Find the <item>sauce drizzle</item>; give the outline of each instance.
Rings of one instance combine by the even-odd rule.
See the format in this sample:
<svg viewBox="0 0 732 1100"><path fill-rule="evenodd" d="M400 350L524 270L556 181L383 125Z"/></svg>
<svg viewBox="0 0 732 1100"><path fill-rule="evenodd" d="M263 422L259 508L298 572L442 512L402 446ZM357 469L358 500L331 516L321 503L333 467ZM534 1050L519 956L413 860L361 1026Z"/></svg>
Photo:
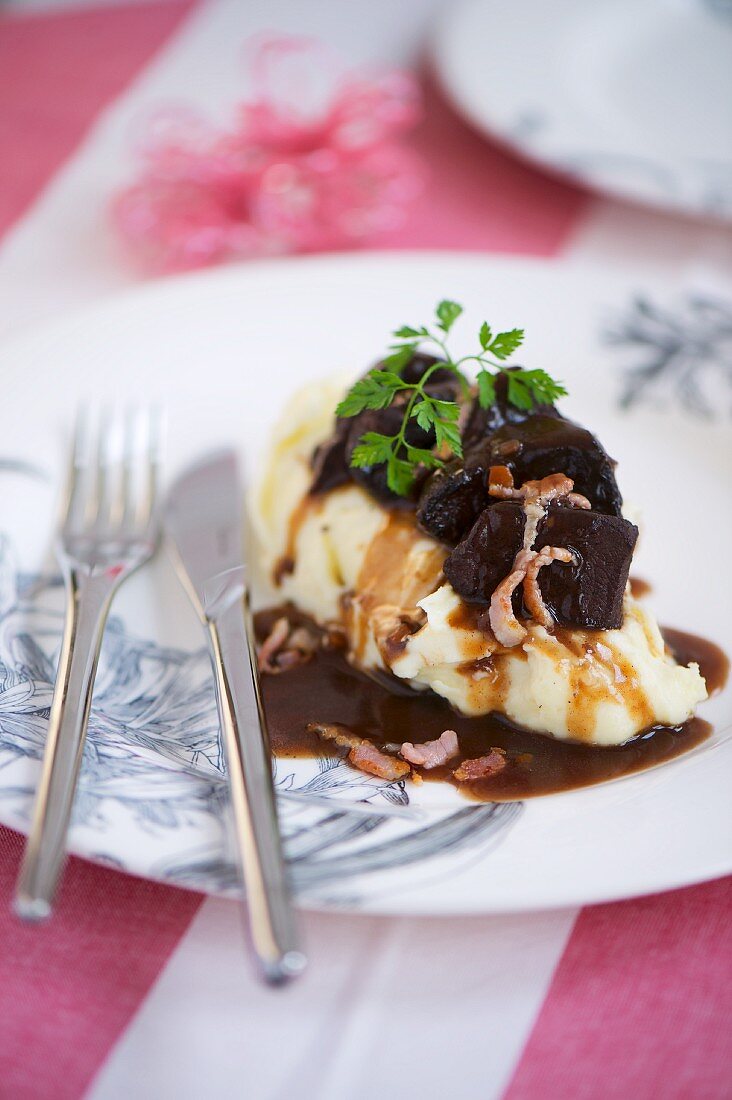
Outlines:
<svg viewBox="0 0 732 1100"><path fill-rule="evenodd" d="M713 730L707 722L695 716L679 727L653 726L623 746L604 748L564 742L522 729L497 713L474 719L457 714L444 700L430 692L414 692L388 674L372 679L349 665L342 649L320 648L310 662L280 675L263 675L262 690L273 749L278 757L339 756L343 753L306 730L307 723L341 723L379 747L407 741L417 743L438 738L446 728L457 731L462 753L446 767L430 770L414 769L424 780L450 782L469 798L481 801L508 801L584 787L644 770L683 754L707 739ZM703 639L670 629L662 631L669 648L680 663L698 662L710 692L721 689L729 670L729 661L717 646ZM506 751L507 766L499 773L487 779L459 784L451 775L462 759L484 756L494 747ZM291 606L259 612L255 622L260 639L266 636L276 617L286 613L293 624L303 624L321 634L314 623Z"/></svg>

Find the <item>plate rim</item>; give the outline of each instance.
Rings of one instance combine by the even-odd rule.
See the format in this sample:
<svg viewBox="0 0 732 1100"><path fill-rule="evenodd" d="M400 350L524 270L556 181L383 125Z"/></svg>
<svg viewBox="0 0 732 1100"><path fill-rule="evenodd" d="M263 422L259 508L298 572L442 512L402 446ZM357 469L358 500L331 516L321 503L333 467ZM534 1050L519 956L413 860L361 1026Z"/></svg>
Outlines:
<svg viewBox="0 0 732 1100"><path fill-rule="evenodd" d="M419 263L425 265L448 259L475 265L550 270L569 275L595 276L608 283L627 284L629 273L640 283L670 286L678 282L677 274L665 272L652 262L609 263L597 258L560 254L555 256L529 253L516 253L498 250L431 248L381 248L344 250L239 260L209 268L154 276L116 290L105 291L101 296L80 304L57 316L26 320L20 329L0 337L0 356L40 343L99 315L118 312L150 299L167 297L182 288L232 281L243 275L250 277L291 267L334 267L342 263L364 268L383 263L396 266Z"/></svg>

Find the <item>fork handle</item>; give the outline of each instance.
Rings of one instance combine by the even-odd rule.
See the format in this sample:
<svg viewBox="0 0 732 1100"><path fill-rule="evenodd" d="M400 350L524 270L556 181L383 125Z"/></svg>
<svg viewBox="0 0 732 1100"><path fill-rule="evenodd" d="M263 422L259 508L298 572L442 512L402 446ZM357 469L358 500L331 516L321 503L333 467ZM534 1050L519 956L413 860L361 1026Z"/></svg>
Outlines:
<svg viewBox="0 0 732 1100"><path fill-rule="evenodd" d="M18 916L27 921L40 921L50 916L55 892L65 859L66 839L87 729L92 693L105 622L117 582L107 574L88 574L72 568L66 579L67 604L65 624L41 773L29 836L16 889L14 908Z"/></svg>
<svg viewBox="0 0 732 1100"><path fill-rule="evenodd" d="M243 599L235 599L222 608L213 620L208 620L221 726L224 742L242 873L246 888L250 936L265 977L271 983L279 983L300 973L307 962L299 943L279 833L269 741L258 681L248 596L245 590Z"/></svg>

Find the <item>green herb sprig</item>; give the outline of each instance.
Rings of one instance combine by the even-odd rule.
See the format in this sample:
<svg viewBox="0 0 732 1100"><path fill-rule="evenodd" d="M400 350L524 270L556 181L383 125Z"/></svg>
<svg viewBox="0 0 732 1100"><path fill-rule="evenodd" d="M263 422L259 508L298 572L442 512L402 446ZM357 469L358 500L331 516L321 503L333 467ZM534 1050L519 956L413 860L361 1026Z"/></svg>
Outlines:
<svg viewBox="0 0 732 1100"><path fill-rule="evenodd" d="M406 497L412 487L419 467L430 469L440 468L451 454L461 458L463 451L458 422L461 407L457 402L434 397L424 389L435 371L448 369L456 376L466 397L470 395L470 386L460 368L467 363L477 363L476 385L480 406L487 409L496 399L496 378L502 373L507 377L507 400L520 409L529 410L536 404L552 403L568 391L543 370L506 369L503 365L523 342L524 330L517 328L495 334L486 321L481 325L478 336L480 351L454 360L447 346L447 338L454 324L463 312L463 307L454 301L444 300L437 305L432 327L404 325L394 331L389 353L379 368L374 368L354 385L335 410L339 417L353 417L366 410L381 410L397 402L403 409L401 426L393 436L369 431L361 437L351 456L351 466L364 467L385 463L389 488L398 495ZM422 344L430 344L445 356L427 369L417 383L406 382L400 374ZM406 440L406 432L412 417L424 431L434 430L436 441L435 451L413 446Z"/></svg>

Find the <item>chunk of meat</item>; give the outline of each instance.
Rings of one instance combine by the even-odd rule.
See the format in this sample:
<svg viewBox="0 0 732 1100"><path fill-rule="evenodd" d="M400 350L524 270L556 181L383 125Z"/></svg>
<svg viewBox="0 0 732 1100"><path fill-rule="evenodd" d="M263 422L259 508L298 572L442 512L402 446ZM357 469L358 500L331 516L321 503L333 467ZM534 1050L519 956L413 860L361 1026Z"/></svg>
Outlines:
<svg viewBox="0 0 732 1100"><path fill-rule="evenodd" d="M512 424L517 425L534 415L551 416L560 420L564 419L553 405L543 403L535 405L529 410L522 409L508 401L508 388L509 376L519 367L504 367L495 378L495 398L493 403L486 408L481 408L479 401L475 400L469 410L463 435L466 450L482 444L498 429ZM515 441L510 441L514 444L512 451L516 450Z"/></svg>
<svg viewBox="0 0 732 1100"><path fill-rule="evenodd" d="M366 773L388 781L393 781L403 778L411 772L409 764L386 755L369 741L364 739L348 753L348 760L353 766Z"/></svg>
<svg viewBox="0 0 732 1100"><path fill-rule="evenodd" d="M622 503L614 473L614 464L598 441L589 431L570 421L533 413L518 425L506 425L496 431L484 447L491 457L490 466L501 457L510 468L517 483L522 485L531 480L541 480L559 469L574 482L575 490L589 500L593 509L604 514L620 515ZM520 448L509 456L505 456L506 444L519 442Z"/></svg>
<svg viewBox="0 0 732 1100"><path fill-rule="evenodd" d="M478 758L464 760L453 773L453 777L462 782L467 782L491 777L501 772L506 767L506 757L503 751L493 747L488 754Z"/></svg>
<svg viewBox="0 0 732 1100"><path fill-rule="evenodd" d="M565 547L575 555L575 563L542 569L538 574L538 583L544 604L557 622L563 625L594 629L615 629L622 625L623 597L638 531L635 526L623 518L552 503L538 525L533 547L538 553L546 547ZM516 555L531 535L521 502L499 501L483 512L471 531L448 557L444 566L445 575L458 595L472 604L489 604L496 587L512 572ZM519 619L525 614L518 588L513 599L513 611Z"/></svg>
<svg viewBox="0 0 732 1100"><path fill-rule="evenodd" d="M570 505L565 512L578 509L587 514L591 504L583 495L574 493L572 479L562 472L556 472L516 487L511 469L503 465L490 467L488 478L488 491L491 496L499 498L501 503L485 510L469 534L445 562L445 574L458 593L469 598L474 593L487 594L487 582L498 561L505 559L505 547L492 536L492 531L502 532L515 541L518 531L516 513L507 511L521 503L523 514L522 544L516 553L509 571L493 588L490 597L489 620L496 639L508 648L518 645L526 635L526 628L518 621L515 594L523 584L523 601L527 614L549 630L554 624L554 617L544 601L538 581L539 570L553 561L577 564L577 557L565 547L545 545L540 556L534 548L538 533L544 524L550 506Z"/></svg>
<svg viewBox="0 0 732 1100"><path fill-rule="evenodd" d="M316 448L311 461L313 477L309 492L313 495L324 493L350 482L351 477L346 455L346 448L350 424L349 419L337 418L332 436Z"/></svg>
<svg viewBox="0 0 732 1100"><path fill-rule="evenodd" d="M448 557L443 566L446 577L458 595L470 602L488 604L497 585L510 573L516 556L523 544L526 525L526 518L520 503L511 501L500 501L490 507L485 508L470 531Z"/></svg>
<svg viewBox="0 0 732 1100"><path fill-rule="evenodd" d="M475 458L455 459L448 462L445 467L434 472L426 482L420 498L417 514L419 524L429 535L451 546L457 545L490 502L486 487L487 466L483 454Z"/></svg>
<svg viewBox="0 0 732 1100"><path fill-rule="evenodd" d="M507 466L518 484L540 480L560 469L573 482L578 496L565 502L584 508L580 495L599 513L620 516L622 501L614 475L614 464L595 437L588 431L558 415L555 410L545 407L518 415L508 423L501 416L494 420L490 411L474 409L463 433L464 457L450 462L442 469L435 471L425 483L420 499L417 515L420 526L430 535L452 546L457 545L472 527L483 510L498 498L488 494L489 470L499 462ZM510 494L502 499L514 499Z"/></svg>
<svg viewBox="0 0 732 1100"><path fill-rule="evenodd" d="M438 739L418 744L406 743L402 744L400 751L402 756L412 764L429 769L443 765L450 759L459 754L459 748L457 734L452 730L445 730Z"/></svg>
<svg viewBox="0 0 732 1100"><path fill-rule="evenodd" d="M541 526L534 547L540 553L547 547L565 547L573 553L575 563L541 570L537 578L543 601L557 623L589 629L617 629L623 625L623 599L638 533L637 527L622 517L603 515L593 511L552 506Z"/></svg>

